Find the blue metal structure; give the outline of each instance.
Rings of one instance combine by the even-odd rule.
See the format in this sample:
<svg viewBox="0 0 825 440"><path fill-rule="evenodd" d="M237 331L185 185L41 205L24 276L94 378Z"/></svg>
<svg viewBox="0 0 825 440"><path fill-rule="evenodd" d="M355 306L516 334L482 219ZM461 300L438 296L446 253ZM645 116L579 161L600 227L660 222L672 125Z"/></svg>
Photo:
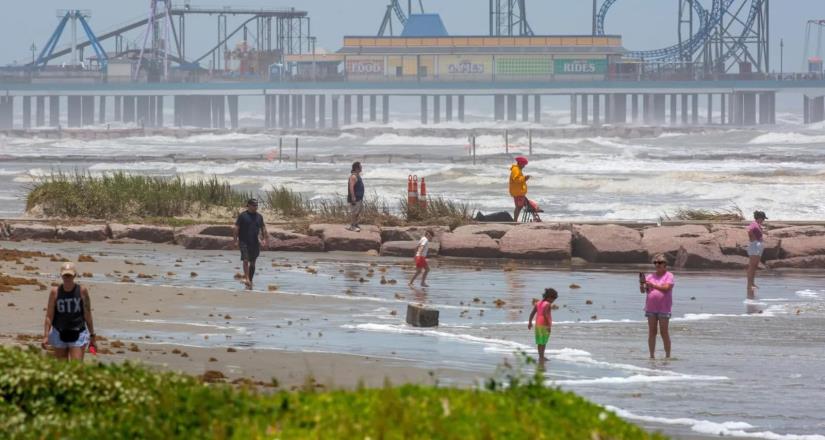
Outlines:
<svg viewBox="0 0 825 440"><path fill-rule="evenodd" d="M447 37L448 33L439 14L429 13L431 14L412 14L407 20L401 35L403 37Z"/></svg>
<svg viewBox="0 0 825 440"><path fill-rule="evenodd" d="M108 64L108 56L86 20L83 13L78 10L67 11L60 21L57 27L49 39L35 62L32 66L35 69L45 67L52 55L58 42L64 31L66 25L70 19L77 19L80 23L87 37L89 42L96 54L102 69L105 70Z"/></svg>

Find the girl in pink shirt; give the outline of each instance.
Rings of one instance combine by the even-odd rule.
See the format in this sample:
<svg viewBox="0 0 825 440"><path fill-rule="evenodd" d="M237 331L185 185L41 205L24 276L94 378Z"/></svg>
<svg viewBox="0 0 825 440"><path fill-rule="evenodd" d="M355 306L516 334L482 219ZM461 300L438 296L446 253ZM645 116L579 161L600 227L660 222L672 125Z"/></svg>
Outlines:
<svg viewBox="0 0 825 440"><path fill-rule="evenodd" d="M539 356L539 365L542 366L545 364L545 352L546 346L549 341L552 324L552 314L551 312L552 304L558 297L558 292L551 288L547 288L544 292L542 299L535 304L529 318L528 326L528 330L533 329L533 318L536 317L535 340Z"/></svg>
<svg viewBox="0 0 825 440"><path fill-rule="evenodd" d="M646 275L642 281L640 278L640 292L646 294L645 314L648 320L648 341L650 358L655 360L655 350L657 331L660 331L667 358L671 357L671 342L669 334L669 321L672 309L672 290L674 286L674 279L673 274L667 271L667 260L663 254L658 254L653 259L656 271L655 273Z"/></svg>
<svg viewBox="0 0 825 440"><path fill-rule="evenodd" d="M767 219L766 214L762 211L754 211L754 221L748 226L747 231L749 239L749 244L747 250L749 258L749 263L747 271L747 298L752 299L755 295L755 290L758 288L755 284L755 274L762 257L764 249L763 238L764 233L763 228L763 222Z"/></svg>

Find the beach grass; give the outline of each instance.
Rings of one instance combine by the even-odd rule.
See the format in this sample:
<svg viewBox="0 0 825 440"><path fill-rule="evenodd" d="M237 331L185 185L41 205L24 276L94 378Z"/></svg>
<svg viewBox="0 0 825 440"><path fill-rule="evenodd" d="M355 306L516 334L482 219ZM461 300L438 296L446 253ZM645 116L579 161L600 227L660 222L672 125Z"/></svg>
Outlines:
<svg viewBox="0 0 825 440"><path fill-rule="evenodd" d="M574 394L542 386L539 381L510 381L509 386L466 389L414 385L394 386L388 384L380 389L320 390L310 379L302 390L263 392L253 386L204 383L202 379L171 373L161 373L131 364L66 363L47 358L34 349L0 347L0 432L10 439L71 438L96 439L158 438L169 439L271 439L275 438L398 439L482 439L505 438L562 439L659 439L665 437L648 433Z"/></svg>
<svg viewBox="0 0 825 440"><path fill-rule="evenodd" d="M217 208L235 210L244 205L252 195L232 189L229 184L214 177L190 182L179 177L169 178L135 175L122 172L117 172L96 176L87 173L77 172L72 173L56 172L35 181L27 196L26 205L27 212L40 211L45 215L51 217L110 219L187 216L204 212Z"/></svg>

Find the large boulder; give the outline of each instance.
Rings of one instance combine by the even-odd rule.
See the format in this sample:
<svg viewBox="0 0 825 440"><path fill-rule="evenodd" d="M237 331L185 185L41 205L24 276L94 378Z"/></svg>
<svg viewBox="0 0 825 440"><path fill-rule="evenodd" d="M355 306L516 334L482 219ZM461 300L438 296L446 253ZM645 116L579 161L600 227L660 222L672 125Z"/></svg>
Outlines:
<svg viewBox="0 0 825 440"><path fill-rule="evenodd" d="M581 225L575 227L575 235L573 243L573 255L584 259L590 262L609 263L640 263L647 262L649 258L647 252L642 246L642 237L639 231L627 227L616 225Z"/></svg>
<svg viewBox="0 0 825 440"><path fill-rule="evenodd" d="M825 236L825 226L812 225L808 226L794 226L770 229L767 234L772 237L780 239L802 237L814 237Z"/></svg>
<svg viewBox="0 0 825 440"><path fill-rule="evenodd" d="M431 230L436 238L443 234L450 231L448 226L409 226L407 227L381 227L381 236L382 242L387 242L419 240L427 230Z"/></svg>
<svg viewBox="0 0 825 440"><path fill-rule="evenodd" d="M728 255L737 255L747 257L747 248L749 244L749 240L746 227L742 226L722 225L715 225L711 227L711 234L714 240L718 243L723 254ZM764 248L763 259L764 261L776 259L780 257L780 240L771 234L764 236Z"/></svg>
<svg viewBox="0 0 825 440"><path fill-rule="evenodd" d="M511 229L502 238L500 244L500 251L504 257L520 259L561 260L570 260L572 253L572 233L568 231L562 231L527 225L521 225Z"/></svg>
<svg viewBox="0 0 825 440"><path fill-rule="evenodd" d="M195 225L192 225L175 231L175 242L182 245L184 241L184 237L189 236L195 236L199 235L221 237L227 237L231 239L233 236L232 225L220 225L199 224Z"/></svg>
<svg viewBox="0 0 825 440"><path fill-rule="evenodd" d="M307 237L306 235L290 231L280 228L267 228L267 231L272 239L281 240L290 240Z"/></svg>
<svg viewBox="0 0 825 440"><path fill-rule="evenodd" d="M173 227L135 224L119 224L115 223L109 225L112 239L117 240L123 240L128 239L156 243L166 243L174 241L174 231Z"/></svg>
<svg viewBox="0 0 825 440"><path fill-rule="evenodd" d="M380 251L380 256L407 257L414 257L418 246L418 241L389 241L382 243ZM440 248L440 242L430 241L428 256L435 256L439 254Z"/></svg>
<svg viewBox="0 0 825 440"><path fill-rule="evenodd" d="M9 238L12 240L52 240L56 238L56 229L54 226L40 223L12 223L8 225L9 231Z"/></svg>
<svg viewBox="0 0 825 440"><path fill-rule="evenodd" d="M183 245L186 249L207 250L226 250L235 249L234 241L232 237L222 237L210 235L197 234L199 235L179 235L176 239L178 243Z"/></svg>
<svg viewBox="0 0 825 440"><path fill-rule="evenodd" d="M793 269L825 269L825 255L818 255L814 256L798 257L770 261L765 264L772 269L780 269L784 268Z"/></svg>
<svg viewBox="0 0 825 440"><path fill-rule="evenodd" d="M496 258L501 257L499 243L485 234L467 234L445 233L440 237L440 255L456 257L483 258Z"/></svg>
<svg viewBox="0 0 825 440"><path fill-rule="evenodd" d="M439 311L435 309L427 308L421 305L408 304L406 316L406 322L413 327L436 327L439 323Z"/></svg>
<svg viewBox="0 0 825 440"><path fill-rule="evenodd" d="M781 239L781 258L786 259L819 255L825 254L825 226L794 226L770 230L766 235L768 237Z"/></svg>
<svg viewBox="0 0 825 440"><path fill-rule="evenodd" d="M108 239L110 231L107 224L99 225L91 224L93 225L67 226L61 226L57 228L56 235L58 239L70 241L104 241Z"/></svg>
<svg viewBox="0 0 825 440"><path fill-rule="evenodd" d="M748 266L749 258L737 255L727 255L723 254L718 243L711 238L684 242L680 247L677 253L674 266L680 268L698 268L721 269L742 269Z"/></svg>
<svg viewBox="0 0 825 440"><path fill-rule="evenodd" d="M500 239L510 230L516 226L513 225L489 223L491 224L483 224L467 225L456 228L453 232L454 234L463 235L475 235L480 234L485 235L493 239Z"/></svg>
<svg viewBox="0 0 825 440"><path fill-rule="evenodd" d="M379 251L381 244L381 238L379 228L372 225L367 225L361 226L361 232L349 231L344 225L332 224L318 224L309 226L310 235L319 237L323 240L325 249L329 251L343 251L364 252L372 250Z"/></svg>
<svg viewBox="0 0 825 440"><path fill-rule="evenodd" d="M680 226L662 226L647 228L642 231L642 246L651 257L657 254L664 254L672 265L675 260L680 248L684 244L698 241L700 239L710 239L710 234L706 227L699 225L684 225Z"/></svg>
<svg viewBox="0 0 825 440"><path fill-rule="evenodd" d="M300 252L323 252L325 248L323 240L319 237L309 236L300 236L300 237L285 239L280 239L274 238L270 239L268 250L275 251Z"/></svg>

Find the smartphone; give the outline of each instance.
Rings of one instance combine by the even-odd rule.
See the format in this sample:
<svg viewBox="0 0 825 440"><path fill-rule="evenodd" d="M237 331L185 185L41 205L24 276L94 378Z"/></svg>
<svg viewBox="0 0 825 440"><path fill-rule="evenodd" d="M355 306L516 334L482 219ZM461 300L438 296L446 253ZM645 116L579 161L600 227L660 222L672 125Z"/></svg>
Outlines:
<svg viewBox="0 0 825 440"><path fill-rule="evenodd" d="M646 293L646 278L644 273L640 272L639 274L640 292L642 293Z"/></svg>

